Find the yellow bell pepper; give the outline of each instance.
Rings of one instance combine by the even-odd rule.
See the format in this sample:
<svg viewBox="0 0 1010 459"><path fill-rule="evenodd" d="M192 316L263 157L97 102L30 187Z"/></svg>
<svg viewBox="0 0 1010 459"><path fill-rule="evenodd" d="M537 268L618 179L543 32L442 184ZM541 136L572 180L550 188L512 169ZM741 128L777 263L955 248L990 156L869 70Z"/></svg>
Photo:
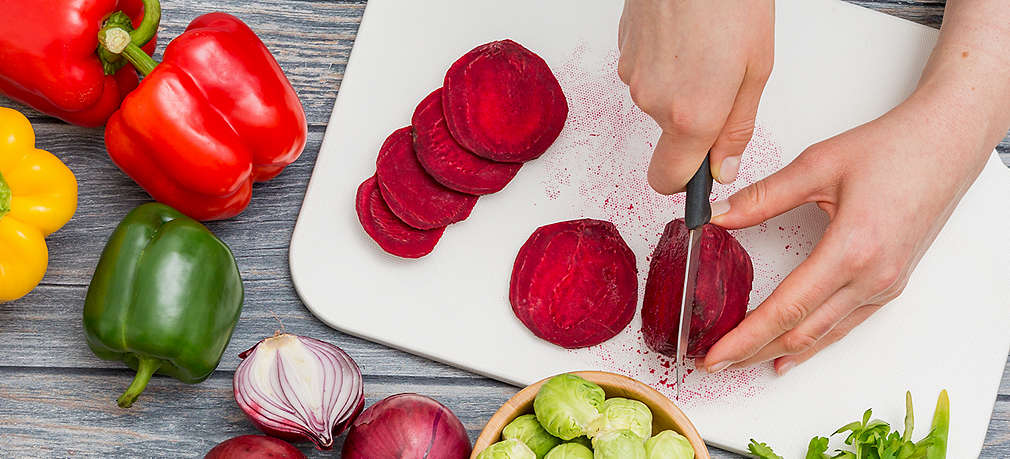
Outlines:
<svg viewBox="0 0 1010 459"><path fill-rule="evenodd" d="M35 134L27 118L13 109L0 107L0 302L10 301L26 295L40 283L48 266L48 249L44 238L67 223L76 211L77 201L77 182L72 172L63 162L49 152L35 148Z"/></svg>

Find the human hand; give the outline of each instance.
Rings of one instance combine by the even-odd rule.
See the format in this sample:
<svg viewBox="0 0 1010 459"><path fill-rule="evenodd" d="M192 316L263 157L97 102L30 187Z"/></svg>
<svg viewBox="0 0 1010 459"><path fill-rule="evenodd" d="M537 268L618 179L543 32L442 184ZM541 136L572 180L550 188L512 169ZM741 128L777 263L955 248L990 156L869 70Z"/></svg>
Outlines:
<svg viewBox="0 0 1010 459"><path fill-rule="evenodd" d="M736 178L742 154L752 135L760 97L772 69L774 48L774 0L710 0L706 1L674 0L626 0L619 31L619 76L629 87L634 102L658 123L662 131L649 168L648 177L650 185L661 194L681 192L711 149L712 176L721 183L730 183Z"/></svg>
<svg viewBox="0 0 1010 459"><path fill-rule="evenodd" d="M978 175L999 138L979 131L980 124L963 118L948 98L917 94L882 117L813 146L780 171L738 192L725 203L714 203L712 222L731 229L752 226L805 203L816 203L831 219L827 230L807 260L797 267L759 307L750 313L744 321L712 347L701 365L713 373L725 368L739 368L774 359L777 372L781 375L839 339L901 293L910 275L962 197Z"/></svg>
<svg viewBox="0 0 1010 459"><path fill-rule="evenodd" d="M829 227L809 258L792 272L772 294L737 327L713 346L699 366L715 372L728 367L742 367L773 359L780 375L838 340L901 292L911 273L985 163L995 145L1005 136L1010 125L1010 39L1007 27L1010 11L998 0L948 2L940 38L924 70L916 91L903 103L880 118L810 147L783 170L742 190L726 202L713 204L713 222L731 229L754 225L805 203L814 202L830 217Z"/></svg>

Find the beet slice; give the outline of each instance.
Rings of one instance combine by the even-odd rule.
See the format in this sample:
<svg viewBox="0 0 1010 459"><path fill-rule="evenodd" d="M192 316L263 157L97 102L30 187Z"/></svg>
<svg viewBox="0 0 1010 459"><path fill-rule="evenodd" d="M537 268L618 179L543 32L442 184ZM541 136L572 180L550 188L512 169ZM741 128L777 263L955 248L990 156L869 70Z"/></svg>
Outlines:
<svg viewBox="0 0 1010 459"><path fill-rule="evenodd" d="M379 189L376 177L372 176L359 186L356 196L356 210L360 223L367 234L384 250L393 255L406 258L419 258L431 252L434 248L444 232L445 227L428 230L420 230L403 223L390 209L383 199Z"/></svg>
<svg viewBox="0 0 1010 459"><path fill-rule="evenodd" d="M442 89L439 88L427 96L416 108L412 120L415 152L419 161L425 170L437 181L448 188L468 194L481 195L498 192L511 181L522 167L522 163L504 163L489 160L476 155L465 149L457 143L448 130L443 112Z"/></svg>
<svg viewBox="0 0 1010 459"><path fill-rule="evenodd" d="M537 158L547 150L560 134L568 115L568 105L559 83L544 60L524 47L510 40L501 40L481 45L464 55L452 65L445 76L443 97L445 116L448 128L457 141L465 148L481 157L501 162L522 162Z"/></svg>
<svg viewBox="0 0 1010 459"><path fill-rule="evenodd" d="M468 217L477 201L478 197L449 189L440 184L424 171L415 154L412 144L411 126L393 132L385 141L380 150L377 161L377 175L380 192L386 203L395 215L405 223L415 228L425 230L443 227L463 220Z"/></svg>
<svg viewBox="0 0 1010 459"><path fill-rule="evenodd" d="M712 224L706 224L701 239L699 267L694 294L695 299L686 357L693 358L703 357L717 341L740 323L745 318L753 277L752 262L747 252L727 230ZM653 254L646 286L642 312L642 330L646 344L656 352L675 358L681 301L686 267L688 230L683 219L676 219L668 224Z"/></svg>
<svg viewBox="0 0 1010 459"><path fill-rule="evenodd" d="M514 265L510 283L510 300L514 313L527 328L540 338L566 348L579 348L599 344L618 334L634 317L637 302L638 282L635 256L612 223L594 219L582 219L556 223L538 228L520 249Z"/></svg>

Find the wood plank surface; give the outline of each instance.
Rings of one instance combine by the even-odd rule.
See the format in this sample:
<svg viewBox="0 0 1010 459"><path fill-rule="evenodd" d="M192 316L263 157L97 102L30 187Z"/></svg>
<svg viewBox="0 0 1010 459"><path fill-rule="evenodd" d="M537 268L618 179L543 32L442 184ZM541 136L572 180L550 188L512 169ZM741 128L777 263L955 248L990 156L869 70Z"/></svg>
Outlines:
<svg viewBox="0 0 1010 459"><path fill-rule="evenodd" d="M182 32L189 20L209 11L226 11L245 19L271 49L297 89L309 118L309 142L302 157L275 180L255 186L251 207L236 219L208 224L236 253L246 288L246 304L229 348L216 374L200 385L188 385L157 376L133 408L121 411L113 401L133 376L121 363L98 360L85 345L81 327L81 310L86 289L106 238L127 211L150 198L112 164L104 150L101 131L69 126L0 97L0 106L12 106L25 112L35 125L39 147L55 153L71 167L80 182L80 205L74 220L48 239L51 254L49 271L43 283L26 298L0 306L0 453L4 457L199 457L216 443L238 434L255 432L234 403L230 383L240 352L277 329L280 318L288 331L327 340L345 349L364 369L368 403L396 392L418 392L438 398L460 416L472 436L516 389L469 373L336 332L312 317L299 300L290 281L287 250L292 230L366 2L341 0L163 0L164 17L159 34L162 45ZM986 441L983 457L1010 457L1010 365L1003 378ZM851 2L935 27L942 21L943 1L876 0ZM1010 138L998 147L1005 162L1010 164ZM338 456L302 448L311 457ZM716 452L715 457L738 457L730 453Z"/></svg>

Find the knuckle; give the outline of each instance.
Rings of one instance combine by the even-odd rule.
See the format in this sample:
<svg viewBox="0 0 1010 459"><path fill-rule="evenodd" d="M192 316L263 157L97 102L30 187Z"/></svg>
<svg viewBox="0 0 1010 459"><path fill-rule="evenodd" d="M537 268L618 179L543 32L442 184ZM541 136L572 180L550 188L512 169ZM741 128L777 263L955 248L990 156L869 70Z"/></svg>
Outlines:
<svg viewBox="0 0 1010 459"><path fill-rule="evenodd" d="M670 129L676 132L689 135L707 135L713 133L717 133L720 127L717 123L708 119L703 116L704 110L695 110L691 108L692 104L686 103L681 107L675 107L670 114L669 121Z"/></svg>
<svg viewBox="0 0 1010 459"><path fill-rule="evenodd" d="M804 333L796 332L793 332L783 335L783 347L785 352L789 354L798 354L806 351L813 347L817 341L816 337Z"/></svg>
<svg viewBox="0 0 1010 459"><path fill-rule="evenodd" d="M637 82L635 76L630 76L629 91L633 102L637 106L644 112L661 124L664 119L668 117L669 105L667 102L668 96L664 96L656 93L648 86Z"/></svg>
<svg viewBox="0 0 1010 459"><path fill-rule="evenodd" d="M733 144L746 145L751 139L754 133L755 127L755 118L748 118L742 120L736 121L727 126L723 135L724 140Z"/></svg>
<svg viewBox="0 0 1010 459"><path fill-rule="evenodd" d="M762 204L767 200L769 194L768 183L764 180L760 180L748 186L742 190L741 195L744 201L742 208L760 209Z"/></svg>
<svg viewBox="0 0 1010 459"><path fill-rule="evenodd" d="M901 271L897 266L888 265L879 269L872 282L872 288L875 293L882 293L889 295L903 289L899 282L901 278Z"/></svg>
<svg viewBox="0 0 1010 459"><path fill-rule="evenodd" d="M787 303L781 307L776 315L779 328L782 332L787 332L793 329L806 315L806 310L801 305L794 303Z"/></svg>
<svg viewBox="0 0 1010 459"><path fill-rule="evenodd" d="M621 81L626 84L630 84L630 73L629 64L627 59L623 57L619 59L617 69L617 73Z"/></svg>
<svg viewBox="0 0 1010 459"><path fill-rule="evenodd" d="M881 249L878 243L872 242L873 238L865 237L855 236L854 242L851 242L845 256L845 265L853 271L862 271L873 267L878 262Z"/></svg>

